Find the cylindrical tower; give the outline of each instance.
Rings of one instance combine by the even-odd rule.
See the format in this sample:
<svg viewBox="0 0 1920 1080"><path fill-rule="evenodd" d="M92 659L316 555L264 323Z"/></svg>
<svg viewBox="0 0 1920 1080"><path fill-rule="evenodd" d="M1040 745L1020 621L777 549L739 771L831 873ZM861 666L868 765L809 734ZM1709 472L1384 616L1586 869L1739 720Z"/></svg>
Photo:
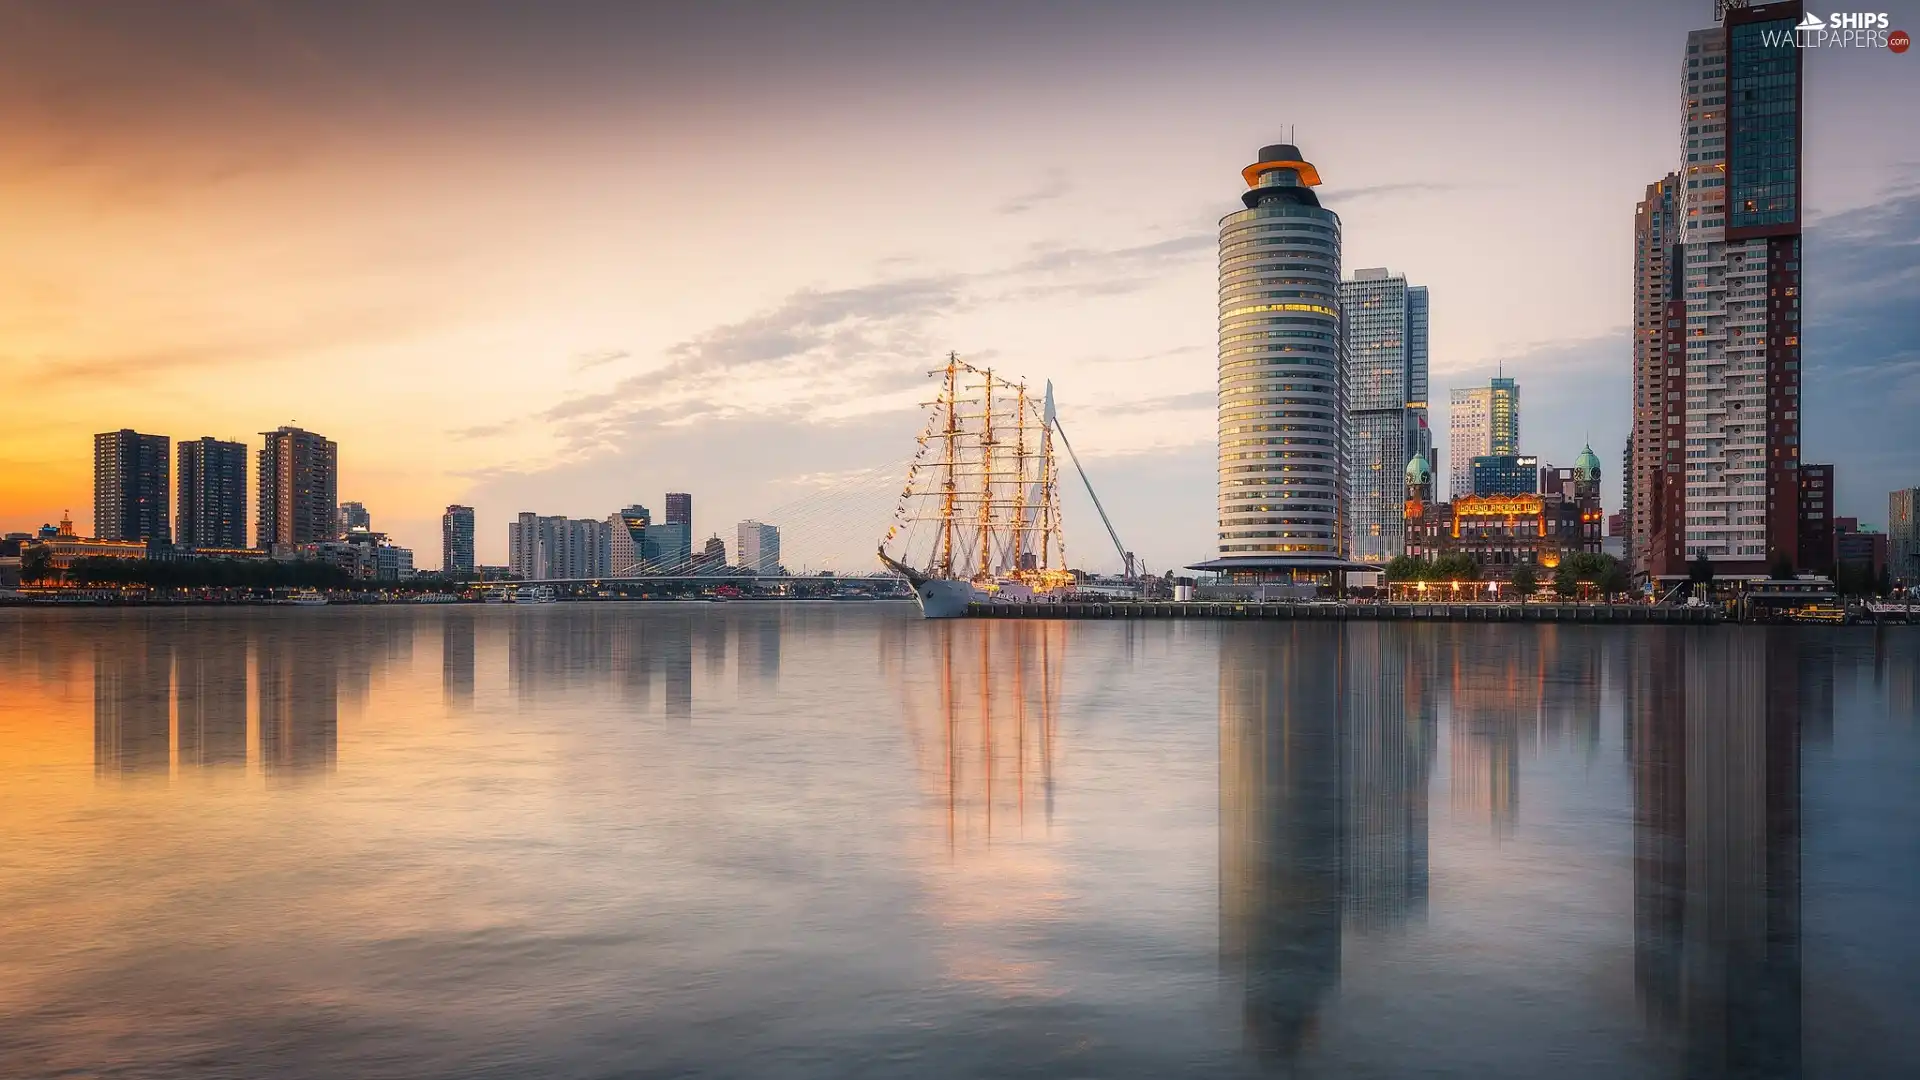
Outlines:
<svg viewBox="0 0 1920 1080"><path fill-rule="evenodd" d="M1219 290L1219 558L1206 568L1248 573L1334 570L1344 565L1347 417L1346 358L1339 301L1341 242L1339 217L1321 206L1312 189L1321 182L1316 170L1292 144L1264 146L1256 163L1245 168L1244 208L1220 221Z"/></svg>

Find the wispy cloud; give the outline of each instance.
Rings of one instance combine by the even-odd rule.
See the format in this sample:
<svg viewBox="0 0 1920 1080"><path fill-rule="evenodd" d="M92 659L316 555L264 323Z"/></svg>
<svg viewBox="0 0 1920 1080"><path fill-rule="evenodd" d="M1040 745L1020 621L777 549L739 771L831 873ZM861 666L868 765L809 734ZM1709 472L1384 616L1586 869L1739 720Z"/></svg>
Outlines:
<svg viewBox="0 0 1920 1080"><path fill-rule="evenodd" d="M1450 193L1460 190L1460 185L1444 183L1399 182L1342 189L1328 193L1327 201L1332 204L1405 196L1415 196Z"/></svg>
<svg viewBox="0 0 1920 1080"><path fill-rule="evenodd" d="M503 434L514 427L516 422L511 420L505 420L497 422L447 430L446 434L451 438L461 440L474 440L487 438Z"/></svg>
<svg viewBox="0 0 1920 1080"><path fill-rule="evenodd" d="M1041 204L1064 197L1073 190L1073 185L1064 170L1054 170L1037 186L1000 205L995 211L1003 216L1026 213Z"/></svg>
<svg viewBox="0 0 1920 1080"><path fill-rule="evenodd" d="M305 314L294 321L132 349L85 353L40 355L0 355L0 366L21 373L29 386L51 389L89 383L144 384L187 372L211 370L243 364L254 365L374 343L384 344L416 334L438 323L441 314L429 307L339 309Z"/></svg>
<svg viewBox="0 0 1920 1080"><path fill-rule="evenodd" d="M630 353L623 350L599 350L575 354L570 364L570 372L577 375L629 357Z"/></svg>
<svg viewBox="0 0 1920 1080"><path fill-rule="evenodd" d="M1127 400L1102 404L1088 411L1110 414L1135 415L1171 411L1203 409L1210 410L1216 407L1218 399L1217 390L1208 390Z"/></svg>

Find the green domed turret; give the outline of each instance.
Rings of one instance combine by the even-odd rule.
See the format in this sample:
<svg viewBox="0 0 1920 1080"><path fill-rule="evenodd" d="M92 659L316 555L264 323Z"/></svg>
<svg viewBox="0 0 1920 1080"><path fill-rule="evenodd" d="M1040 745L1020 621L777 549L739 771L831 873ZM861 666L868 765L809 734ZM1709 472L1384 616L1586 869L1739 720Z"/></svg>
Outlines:
<svg viewBox="0 0 1920 1080"><path fill-rule="evenodd" d="M1405 474L1407 483L1410 488L1424 486L1432 480L1432 469L1423 454L1416 453L1406 467Z"/></svg>
<svg viewBox="0 0 1920 1080"><path fill-rule="evenodd" d="M1601 462L1588 444L1583 450L1574 464L1574 477L1576 481L1596 482L1600 479L1601 471Z"/></svg>

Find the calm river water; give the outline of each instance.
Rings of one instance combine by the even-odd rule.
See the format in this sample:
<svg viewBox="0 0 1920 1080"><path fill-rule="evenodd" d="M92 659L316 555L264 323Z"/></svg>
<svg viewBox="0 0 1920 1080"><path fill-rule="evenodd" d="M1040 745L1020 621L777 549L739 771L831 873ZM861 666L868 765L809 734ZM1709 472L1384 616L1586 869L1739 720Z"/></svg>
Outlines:
<svg viewBox="0 0 1920 1080"><path fill-rule="evenodd" d="M733 603L214 611L0 612L0 1075L164 1077L1537 1077L1911 1077L1920 1033L1920 631L925 621L898 605Z"/></svg>

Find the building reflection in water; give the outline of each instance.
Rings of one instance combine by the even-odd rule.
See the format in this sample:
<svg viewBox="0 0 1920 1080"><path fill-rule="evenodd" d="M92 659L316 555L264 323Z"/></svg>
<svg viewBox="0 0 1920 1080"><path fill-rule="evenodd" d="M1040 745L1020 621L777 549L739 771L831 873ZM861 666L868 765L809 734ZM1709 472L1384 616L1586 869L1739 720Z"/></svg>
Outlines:
<svg viewBox="0 0 1920 1080"><path fill-rule="evenodd" d="M1402 627L1310 625L1235 627L1220 639L1220 959L1224 978L1239 989L1248 1044L1259 1054L1290 1058L1312 1039L1320 1011L1340 980L1343 932L1381 930L1425 909L1429 879L1428 787L1437 734L1435 709L1420 685L1431 662L1426 637Z"/></svg>
<svg viewBox="0 0 1920 1080"><path fill-rule="evenodd" d="M1496 839L1510 836L1519 824L1521 763L1547 746L1569 745L1597 755L1600 741L1602 692L1608 675L1609 645L1604 637L1584 631L1569 633L1560 627L1542 626L1525 636L1503 635L1501 627L1463 626L1452 628L1437 648L1441 656L1433 669L1442 672L1448 712L1450 801L1456 816L1486 819Z"/></svg>
<svg viewBox="0 0 1920 1080"><path fill-rule="evenodd" d="M656 650L665 679L664 714L671 719L690 719L693 712L694 690L693 660L694 656L693 628L690 618L675 615L667 617Z"/></svg>
<svg viewBox="0 0 1920 1080"><path fill-rule="evenodd" d="M1832 717L1803 711L1831 707L1831 657L1803 653L1806 635L1786 629L1653 630L1636 636L1629 694L1635 837L1635 978L1648 1019L1676 1036L1681 1075L1689 1077L1796 1077L1801 1063L1801 952L1799 780L1801 729L1830 730Z"/></svg>
<svg viewBox="0 0 1920 1080"><path fill-rule="evenodd" d="M339 695L339 666L353 668L353 649L340 656L312 641L303 641L282 625L255 638L260 762L268 777L332 771L336 762Z"/></svg>
<svg viewBox="0 0 1920 1080"><path fill-rule="evenodd" d="M1343 702L1345 842L1343 868L1343 905L1350 927L1362 930L1384 929L1425 910L1429 884L1429 781L1437 740L1437 708L1426 677L1431 668L1432 636L1406 633L1405 628L1367 624L1348 629L1343 647L1348 671Z"/></svg>
<svg viewBox="0 0 1920 1080"><path fill-rule="evenodd" d="M245 765L248 755L248 656L246 635L240 628L223 623L178 636L174 651L176 742L180 768Z"/></svg>
<svg viewBox="0 0 1920 1080"><path fill-rule="evenodd" d="M783 628L795 615L779 607L743 604L733 608L664 611L639 607L392 610L217 614L182 622L130 617L91 634L91 641L63 651L54 637L42 635L36 646L50 672L68 655L92 659L96 775L168 774L177 748L180 769L246 764L249 757L249 682L260 769L271 777L334 769L337 763L339 717L343 707L353 716L371 708L376 682L384 672L413 670L415 636L439 634L442 698L450 708L472 708L483 650L491 661L504 648L510 692L523 699L610 687L643 709L652 709L655 680L664 685L659 708L666 717L686 719L694 714L696 653L709 689L723 688L727 663L734 657L740 689L772 690L779 682Z"/></svg>
<svg viewBox="0 0 1920 1080"><path fill-rule="evenodd" d="M765 689L772 689L777 683L780 670L784 607L767 609L764 616L749 625L739 624L737 646L735 652L738 668L737 677L742 686L753 683Z"/></svg>
<svg viewBox="0 0 1920 1080"><path fill-rule="evenodd" d="M163 638L143 622L114 626L92 644L96 776L166 775L171 765L170 733L171 652Z"/></svg>
<svg viewBox="0 0 1920 1080"><path fill-rule="evenodd" d="M1892 646L1903 632L1881 627L1876 630L1874 647L1873 682L1875 687L1883 691L1888 705L1888 718L1910 725L1920 718L1920 667L1902 658Z"/></svg>
<svg viewBox="0 0 1920 1080"><path fill-rule="evenodd" d="M445 610L441 627L443 700L450 707L466 707L472 704L475 687L477 654L476 637L477 613L472 610Z"/></svg>
<svg viewBox="0 0 1920 1080"><path fill-rule="evenodd" d="M451 619L474 617L482 630L502 627L507 639L507 684L517 699L532 700L611 686L635 711L654 711L658 689L660 713L671 719L692 719L695 696L695 658L707 693L719 691L731 658L740 689L772 690L780 678L781 633L794 612L761 603L629 605L609 603L587 607L491 607L482 611L450 611L446 634L454 634L442 653L451 667L445 676L445 693L450 702L472 694L470 630L453 626Z"/></svg>
<svg viewBox="0 0 1920 1080"><path fill-rule="evenodd" d="M1496 836L1509 836L1517 825L1520 805L1519 770L1523 738L1532 740L1540 679L1540 646L1537 638L1514 639L1498 649L1475 649L1473 640L1450 634L1446 667L1449 715L1449 787L1451 806L1456 815L1486 818Z"/></svg>

